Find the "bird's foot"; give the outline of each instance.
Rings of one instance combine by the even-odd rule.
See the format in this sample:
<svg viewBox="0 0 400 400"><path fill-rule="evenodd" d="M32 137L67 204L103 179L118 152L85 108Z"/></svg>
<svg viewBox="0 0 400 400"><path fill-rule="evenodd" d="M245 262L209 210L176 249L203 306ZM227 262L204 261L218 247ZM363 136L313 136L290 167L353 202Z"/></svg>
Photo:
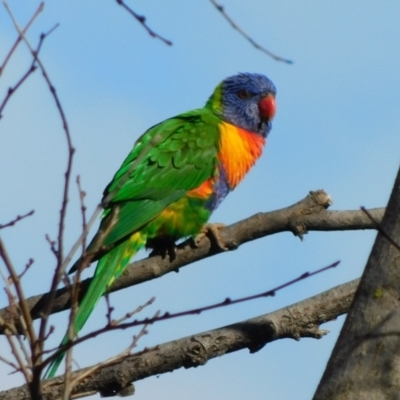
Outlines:
<svg viewBox="0 0 400 400"><path fill-rule="evenodd" d="M210 241L214 242L219 248L225 251L231 250L234 246L225 242L221 235L220 230L226 227L227 225L220 223L205 224L202 228L199 234L193 239L193 243L195 247L199 247L201 241L205 236L209 236Z"/></svg>
<svg viewBox="0 0 400 400"><path fill-rule="evenodd" d="M176 253L177 249L175 242L172 240L152 240L148 245L147 247L154 249L150 252L149 257L157 256L158 255L162 257L163 259L167 257L168 255L170 262L175 261L176 257Z"/></svg>

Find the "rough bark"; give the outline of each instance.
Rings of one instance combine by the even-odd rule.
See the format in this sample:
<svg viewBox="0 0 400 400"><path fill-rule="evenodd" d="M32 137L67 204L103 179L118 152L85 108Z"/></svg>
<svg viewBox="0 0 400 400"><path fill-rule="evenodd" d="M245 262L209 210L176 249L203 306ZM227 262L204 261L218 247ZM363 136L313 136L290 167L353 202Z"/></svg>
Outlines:
<svg viewBox="0 0 400 400"><path fill-rule="evenodd" d="M375 226L362 210L348 211L326 211L331 202L329 197L323 190L313 191L302 200L292 206L275 211L264 213L259 213L229 226L221 230L222 237L230 248L235 249L244 243L270 235L286 231L292 232L300 238L309 231L329 231L375 229ZM137 261L131 264L117 281L112 286L110 292L120 290L153 279L158 278L170 272L177 272L180 268L205 258L221 253L223 251L211 243L209 239L205 238L196 249L192 247L190 240L178 246L176 258L172 263L168 259L157 256ZM48 293L27 298L27 302L33 319L39 318L48 298ZM52 308L52 314L70 308L70 292L66 289L61 287L57 292ZM0 309L0 318L8 322L12 322L18 327L18 313L10 307ZM380 222L383 216L384 208L369 210L376 221ZM81 282L83 294L91 279L87 279ZM4 334L3 326L0 326L0 334Z"/></svg>
<svg viewBox="0 0 400 400"><path fill-rule="evenodd" d="M228 326L165 343L140 353L133 354L115 363L102 366L93 373L80 379L72 391L73 396L85 396L100 392L103 396L126 395L132 394L134 390L132 383L138 380L182 368L198 367L205 364L208 360L232 352L247 348L253 353L259 350L268 343L280 339L289 338L297 340L303 337L320 338L328 332L318 328L323 323L329 321L346 312L350 306L359 281L357 279L324 292L295 304L274 312ZM43 382L43 400L53 400L59 398L63 391L63 378L56 378ZM31 400L27 385L0 392L0 400ZM73 373L72 379L76 378L88 369L84 369Z"/></svg>
<svg viewBox="0 0 400 400"><path fill-rule="evenodd" d="M382 234L378 233L353 303L313 400L333 399L338 400L400 399L400 385L400 250ZM380 228L396 243L400 243L400 169Z"/></svg>

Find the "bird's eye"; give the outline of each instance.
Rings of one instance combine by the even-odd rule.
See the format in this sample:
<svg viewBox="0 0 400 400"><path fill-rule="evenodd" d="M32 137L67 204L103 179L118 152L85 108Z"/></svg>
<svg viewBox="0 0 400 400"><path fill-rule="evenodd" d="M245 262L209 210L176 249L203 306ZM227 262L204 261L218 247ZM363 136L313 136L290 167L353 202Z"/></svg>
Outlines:
<svg viewBox="0 0 400 400"><path fill-rule="evenodd" d="M246 90L241 90L237 92L237 96L241 99L243 100L247 99L251 97L251 94Z"/></svg>

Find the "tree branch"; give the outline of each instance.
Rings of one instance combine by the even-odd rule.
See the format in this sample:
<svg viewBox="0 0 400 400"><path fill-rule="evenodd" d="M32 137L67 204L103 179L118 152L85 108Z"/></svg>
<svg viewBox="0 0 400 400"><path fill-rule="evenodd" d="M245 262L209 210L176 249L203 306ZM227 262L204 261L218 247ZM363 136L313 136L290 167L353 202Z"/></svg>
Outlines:
<svg viewBox="0 0 400 400"><path fill-rule="evenodd" d="M150 28L149 27L146 23L146 17L142 15L137 14L136 12L127 5L125 4L123 0L116 0L117 3L121 6L129 13L141 24L151 37L160 39L163 42L167 45L171 46L172 42L158 34Z"/></svg>
<svg viewBox="0 0 400 400"><path fill-rule="evenodd" d="M34 214L34 210L31 210L31 211L25 214L21 215L19 215L12 220L7 223L3 224L0 224L0 229L2 229L13 226L18 222L21 221L21 220L33 215Z"/></svg>
<svg viewBox="0 0 400 400"><path fill-rule="evenodd" d="M0 120L3 116L2 113L12 96L21 86L36 69L36 59L34 58L29 68L25 73L18 81L15 85L9 88L5 97L0 105ZM40 36L39 42L35 51L36 57L40 51L44 41L46 37L52 33L58 26L58 24L46 33L42 33ZM44 6L44 3L41 3L36 13L32 18L30 23L27 26L23 32L25 34L30 24L38 14L38 12L41 12ZM7 57L11 57L12 54L18 44L22 40L22 36L20 35L14 45ZM1 72L4 68L9 58L4 61L2 68L0 66L0 75L1 77ZM3 2L7 10L8 6L6 2Z"/></svg>
<svg viewBox="0 0 400 400"><path fill-rule="evenodd" d="M330 198L322 191L311 192L307 197L292 206L275 211L255 214L251 217L226 227L220 232L225 242L229 244L231 248L236 248L245 243L263 237L285 231L292 232L296 235L301 237L308 231L326 231L372 229L377 228L362 210L348 211L326 211L326 207L330 204ZM159 256L155 256L132 263L123 274L112 286L109 292L113 292L160 277L171 272L176 272L180 268L202 259L219 254L222 250L213 246L207 236L199 243L199 247L193 248L189 240L178 246L176 259L172 262ZM70 293L67 288L58 289L52 305L51 314L70 308ZM31 297L26 300L31 312L33 319L39 318L48 300L49 293ZM14 323L18 328L18 319L14 309L7 307L0 310L0 317L9 323ZM375 221L382 221L384 208L369 210ZM85 291L92 279L87 279L81 282L81 294ZM0 334L4 334L4 329L0 325Z"/></svg>
<svg viewBox="0 0 400 400"><path fill-rule="evenodd" d="M222 15L229 23L232 27L236 30L248 41L257 49L261 51L265 54L277 61L283 62L289 64L293 64L293 61L281 57L273 53L260 45L249 36L246 32L241 29L225 11L224 7L215 0L210 0L211 2Z"/></svg>
<svg viewBox="0 0 400 400"><path fill-rule="evenodd" d="M99 393L110 396L121 395L127 391L133 392L132 382L177 369L195 367L206 364L210 359L243 349L248 348L252 354L263 348L266 344L279 339L289 338L297 340L303 337L320 338L328 332L318 328L323 323L334 319L348 310L359 282L358 279L336 287L305 300L274 312L224 327L165 343L128 356L120 362L101 367L91 376L79 381L79 375L84 374L87 369L83 369L73 373L73 379L77 379L78 383L73 390L72 395L81 395ZM51 400L59 397L63 390L63 378L56 378L43 383L43 400ZM0 392L0 400L30 400L28 387L23 386Z"/></svg>
<svg viewBox="0 0 400 400"><path fill-rule="evenodd" d="M2 65L0 67L0 76L1 76L9 60L11 59L12 55L18 46L22 39L21 35L19 35L8 53L5 58ZM39 6L23 30L24 35L28 30L34 21L43 10L44 8L44 2L41 2ZM4 5L4 0L3 3Z"/></svg>
<svg viewBox="0 0 400 400"><path fill-rule="evenodd" d="M198 315L205 312L219 308L231 306L240 303L262 298L275 296L277 292L282 290L299 282L338 266L341 261L337 261L329 265L314 271L304 273L299 276L276 287L260 293L234 299L226 297L223 301L195 308L172 313L166 312L161 314L159 310L153 318L136 319L133 321L128 321L132 315L143 309L146 306L152 303L155 299L154 297L148 301L145 305L138 307L135 311L128 313L122 318L116 321L111 319L111 314L113 309L110 305L108 296L106 296L107 308L107 312L106 316L108 322L102 327L87 334L71 340L71 341L57 348L54 353L43 362L46 366L59 356L79 344L94 338L104 333L119 330L123 330L139 326L147 326L154 323L172 319L179 318L191 315ZM98 365L94 368L98 369Z"/></svg>

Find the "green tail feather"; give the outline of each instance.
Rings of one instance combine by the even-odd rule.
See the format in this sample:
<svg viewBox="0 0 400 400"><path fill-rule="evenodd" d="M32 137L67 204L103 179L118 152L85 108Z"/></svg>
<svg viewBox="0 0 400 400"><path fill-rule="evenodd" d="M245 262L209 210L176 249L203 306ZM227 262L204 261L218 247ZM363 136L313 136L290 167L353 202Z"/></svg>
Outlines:
<svg viewBox="0 0 400 400"><path fill-rule="evenodd" d="M108 288L113 282L123 271L128 264L130 260L138 250L144 246L144 241L140 236L126 241L120 244L100 259L97 266L93 279L78 308L74 322L74 334L77 335L84 325L100 299L104 294ZM65 352L62 352L55 360L51 362L45 374L44 378L51 378L55 376L58 368L65 356ZM69 344L68 332L61 341L60 346Z"/></svg>

